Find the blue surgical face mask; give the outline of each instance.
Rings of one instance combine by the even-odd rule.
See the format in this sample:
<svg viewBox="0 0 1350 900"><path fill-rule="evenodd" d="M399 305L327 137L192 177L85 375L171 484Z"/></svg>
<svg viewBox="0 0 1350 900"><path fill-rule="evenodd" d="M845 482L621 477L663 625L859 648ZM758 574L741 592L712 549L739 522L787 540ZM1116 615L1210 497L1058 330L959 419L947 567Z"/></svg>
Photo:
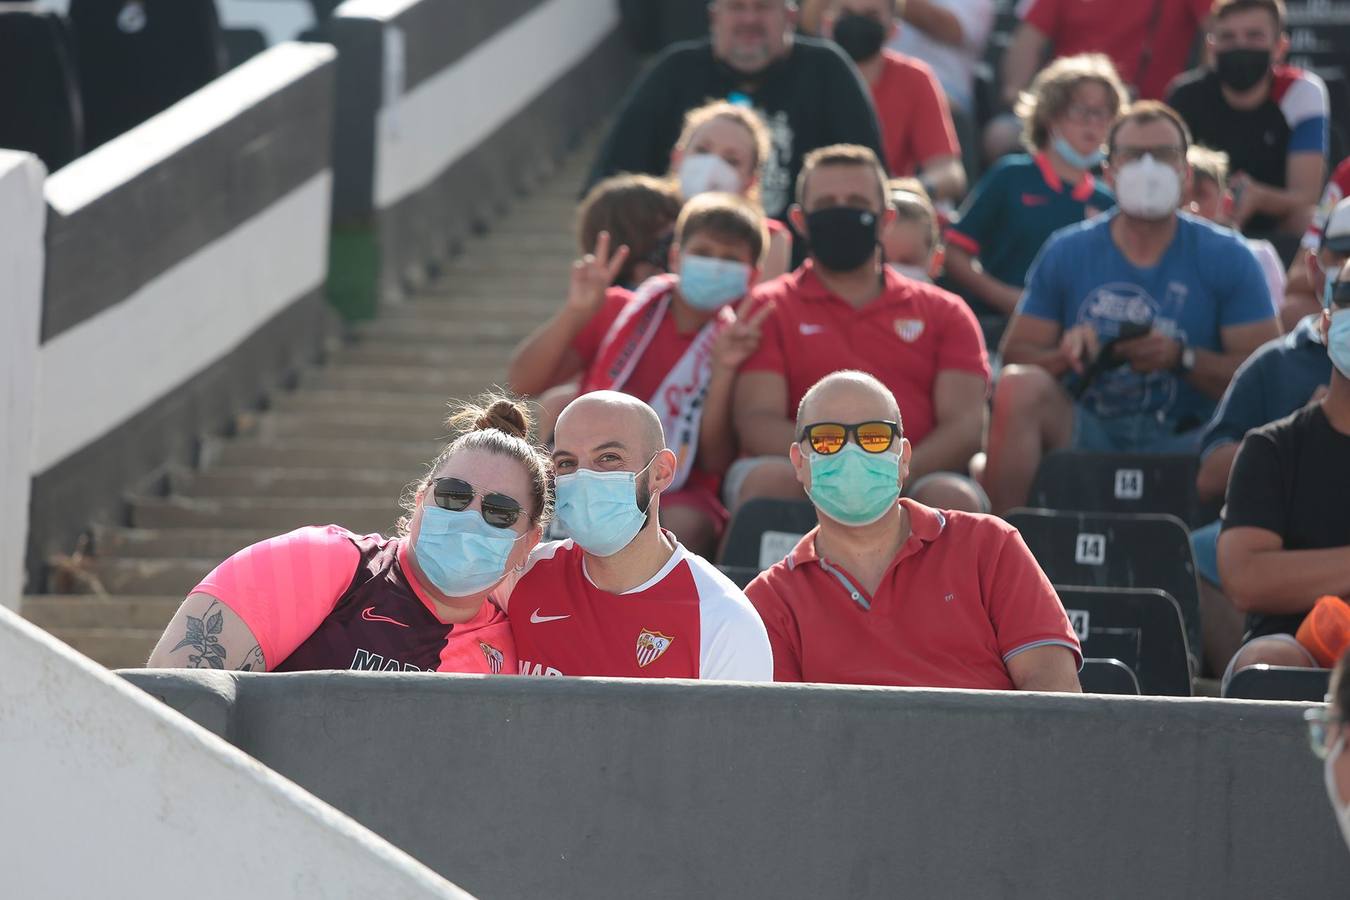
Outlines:
<svg viewBox="0 0 1350 900"><path fill-rule="evenodd" d="M619 552L630 543L646 523L647 511L638 507L636 482L638 473L622 471L602 472L580 468L577 472L556 477L556 514L562 526L577 544L594 556L607 557Z"/></svg>
<svg viewBox="0 0 1350 900"><path fill-rule="evenodd" d="M712 312L745 295L750 286L751 268L747 263L686 254L682 258L679 276L679 293L689 305L701 311Z"/></svg>
<svg viewBox="0 0 1350 900"><path fill-rule="evenodd" d="M1350 378L1350 310L1337 310L1333 312L1327 338L1327 348L1328 354L1335 368L1346 378Z"/></svg>
<svg viewBox="0 0 1350 900"><path fill-rule="evenodd" d="M850 441L837 453L826 455L809 452L811 484L808 494L815 506L832 519L846 525L863 526L877 522L895 505L900 493L899 473L900 455L893 452L869 453Z"/></svg>
<svg viewBox="0 0 1350 900"><path fill-rule="evenodd" d="M1099 147L1086 154L1079 153L1067 140L1057 133L1053 138L1053 147L1057 154L1067 163L1077 169L1088 170L1098 165L1105 157L1104 151Z"/></svg>
<svg viewBox="0 0 1350 900"><path fill-rule="evenodd" d="M492 587L504 576L508 559L516 542L524 537L509 528L498 528L487 524L478 510L451 511L432 504L424 505L417 538L411 549L419 567L434 587L446 596L461 597L480 593Z"/></svg>

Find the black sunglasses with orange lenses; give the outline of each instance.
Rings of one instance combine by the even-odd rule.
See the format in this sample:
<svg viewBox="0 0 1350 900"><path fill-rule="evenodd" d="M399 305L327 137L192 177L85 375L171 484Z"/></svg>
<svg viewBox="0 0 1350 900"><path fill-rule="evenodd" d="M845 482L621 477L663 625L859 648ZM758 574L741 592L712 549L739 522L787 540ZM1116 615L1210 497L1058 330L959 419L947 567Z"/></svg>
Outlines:
<svg viewBox="0 0 1350 900"><path fill-rule="evenodd" d="M441 477L433 481L433 496L437 506L450 511L463 511L472 503L475 496L482 495L481 515L488 525L499 528L509 528L517 522L523 511L521 505L514 499L504 494L479 492L467 482L454 477Z"/></svg>
<svg viewBox="0 0 1350 900"><path fill-rule="evenodd" d="M814 452L821 455L832 455L842 450L850 435L865 452L876 454L888 451L896 438L903 437L898 422L882 420L876 420L853 424L822 422L806 426L799 434L798 441L806 441Z"/></svg>

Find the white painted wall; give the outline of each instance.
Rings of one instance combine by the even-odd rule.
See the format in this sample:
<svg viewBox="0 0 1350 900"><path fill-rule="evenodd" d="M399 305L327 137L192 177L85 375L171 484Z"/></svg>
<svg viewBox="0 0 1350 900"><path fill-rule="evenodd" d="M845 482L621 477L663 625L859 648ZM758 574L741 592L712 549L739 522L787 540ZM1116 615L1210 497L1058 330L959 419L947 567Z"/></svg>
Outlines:
<svg viewBox="0 0 1350 900"><path fill-rule="evenodd" d="M0 896L36 900L77 897L216 900L314 898L333 900L468 898L466 894L359 824L6 610L0 608Z"/></svg>
<svg viewBox="0 0 1350 900"><path fill-rule="evenodd" d="M0 150L0 607L17 608L24 586L24 557L27 541L32 447L34 436L34 402L41 317L46 206L43 197L44 166L31 154Z"/></svg>
<svg viewBox="0 0 1350 900"><path fill-rule="evenodd" d="M581 61L618 25L617 3L592 0L547 0L439 73L404 93L401 84L386 85L386 96L399 96L395 102L386 104L377 114L374 187L375 206L382 210L427 185ZM339 16L384 18L395 3L352 0L338 9ZM402 66L386 63L385 80L402 78Z"/></svg>

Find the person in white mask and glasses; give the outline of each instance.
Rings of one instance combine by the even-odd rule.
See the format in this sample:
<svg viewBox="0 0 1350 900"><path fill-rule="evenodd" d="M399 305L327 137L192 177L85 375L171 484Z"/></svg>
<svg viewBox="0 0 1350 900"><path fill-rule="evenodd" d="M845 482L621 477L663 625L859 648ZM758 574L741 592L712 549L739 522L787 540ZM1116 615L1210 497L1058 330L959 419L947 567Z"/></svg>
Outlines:
<svg viewBox="0 0 1350 900"><path fill-rule="evenodd" d="M1342 838L1350 849L1350 752L1346 752L1350 736L1350 678L1346 675L1350 667L1350 650L1341 657L1332 674L1325 705L1305 712L1304 716L1309 728L1309 736L1313 751L1323 761L1325 787L1337 820Z"/></svg>
<svg viewBox="0 0 1350 900"><path fill-rule="evenodd" d="M1117 116L1108 134L1104 174L1119 203L1115 211L1055 232L1032 265L1025 290L1002 342L1004 367L996 393L983 481L998 514L1025 502L1042 455L1061 447L1106 452L1195 453L1205 425L1238 366L1261 344L1280 335L1277 314L1256 259L1235 232L1178 212L1192 176L1185 160L1190 141L1187 126L1173 110L1155 101L1142 101Z"/></svg>
<svg viewBox="0 0 1350 900"><path fill-rule="evenodd" d="M599 391L581 396L564 409L556 425L553 461L556 475L557 513L569 539L540 545L531 555L510 596L508 613L516 640L520 674L769 681L774 673L767 629L743 593L708 561L686 550L660 523L660 499L677 475L677 457L666 445L660 419L652 409L636 397L613 391Z"/></svg>

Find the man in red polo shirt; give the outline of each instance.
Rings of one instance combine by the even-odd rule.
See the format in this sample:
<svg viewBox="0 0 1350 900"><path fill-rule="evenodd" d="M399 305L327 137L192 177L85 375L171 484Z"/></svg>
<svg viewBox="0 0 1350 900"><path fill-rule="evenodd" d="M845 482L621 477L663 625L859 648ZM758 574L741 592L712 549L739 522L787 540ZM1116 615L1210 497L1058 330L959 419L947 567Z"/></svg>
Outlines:
<svg viewBox="0 0 1350 900"><path fill-rule="evenodd" d="M853 60L868 85L882 131L886 167L894 177L916 176L935 201L956 201L965 193L967 181L951 111L936 77L927 64L883 46L896 31L895 0L831 0L822 21L823 34L836 42Z"/></svg>
<svg viewBox="0 0 1350 900"><path fill-rule="evenodd" d="M895 398L878 380L862 372L844 371L828 376L805 394L798 412L799 439L790 450L793 467L817 511L820 525L799 542L788 557L757 577L745 590L769 630L776 680L881 685L1078 692L1081 649L1057 595L1016 530L997 518L935 509L898 496L912 455Z"/></svg>
<svg viewBox="0 0 1350 900"><path fill-rule="evenodd" d="M877 377L903 404L914 449L911 495L941 505L977 511L986 507L982 492L963 473L970 459L979 449L985 422L989 369L983 337L970 307L953 294L897 275L884 265L877 247L879 230L895 216L886 203L885 176L873 152L858 145L837 145L815 151L806 159L790 217L798 232L806 236L812 257L799 270L755 288L754 301L773 303L773 309L762 322L760 347L741 367L733 398L733 421L743 457L729 468L723 490L729 507L752 497L801 498L801 487L786 456L795 439L794 412L806 390L830 372L858 368Z"/></svg>

